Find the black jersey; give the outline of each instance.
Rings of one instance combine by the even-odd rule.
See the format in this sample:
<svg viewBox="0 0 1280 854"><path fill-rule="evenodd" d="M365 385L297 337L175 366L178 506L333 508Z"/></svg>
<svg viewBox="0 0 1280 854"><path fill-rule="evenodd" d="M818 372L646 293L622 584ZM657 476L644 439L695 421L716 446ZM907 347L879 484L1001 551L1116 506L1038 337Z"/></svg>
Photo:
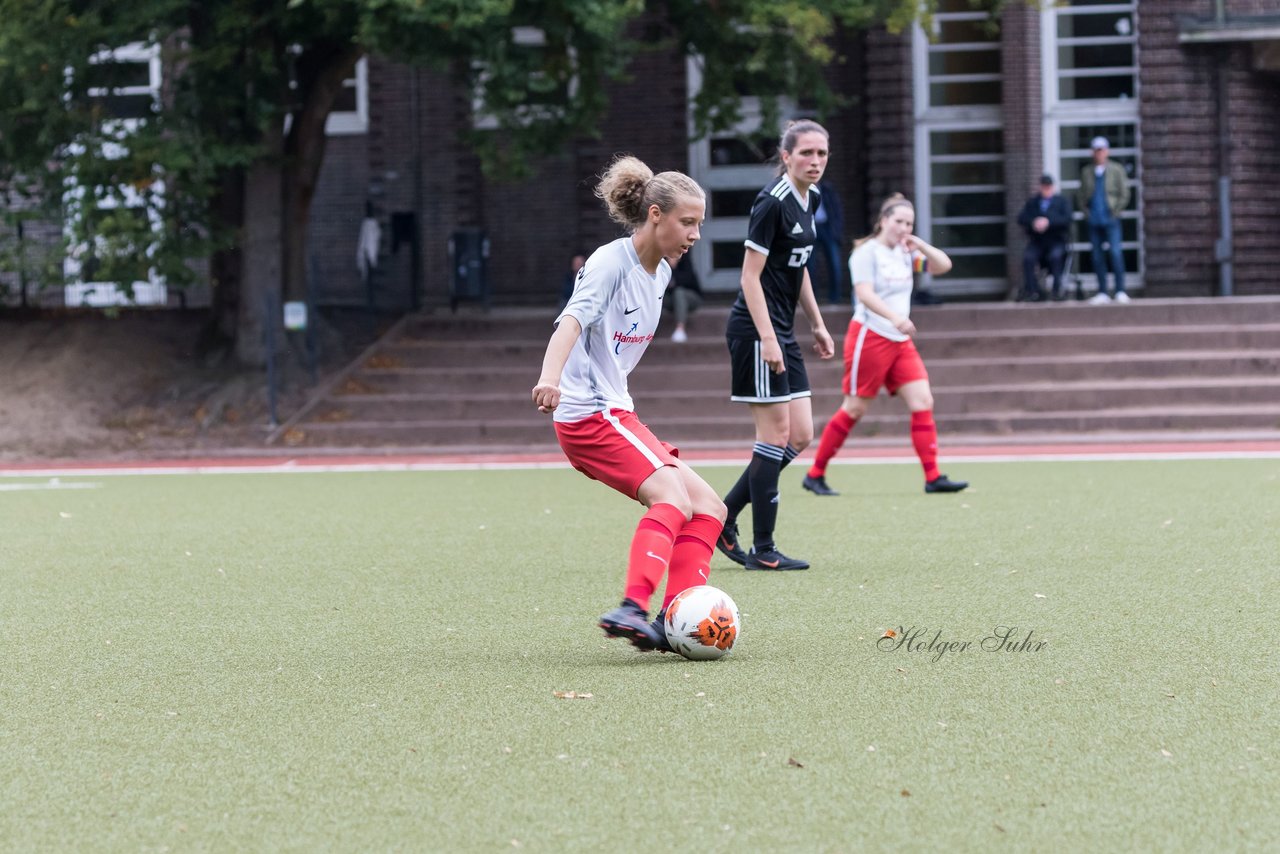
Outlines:
<svg viewBox="0 0 1280 854"><path fill-rule="evenodd" d="M761 283L771 322L779 342L795 341L794 319L806 266L816 238L814 215L819 203L819 193L816 187L809 187L806 205L786 174L781 175L760 191L752 206L746 247L767 255L761 274ZM747 306L744 294L740 291L731 309L726 335L733 338L759 339L758 333Z"/></svg>

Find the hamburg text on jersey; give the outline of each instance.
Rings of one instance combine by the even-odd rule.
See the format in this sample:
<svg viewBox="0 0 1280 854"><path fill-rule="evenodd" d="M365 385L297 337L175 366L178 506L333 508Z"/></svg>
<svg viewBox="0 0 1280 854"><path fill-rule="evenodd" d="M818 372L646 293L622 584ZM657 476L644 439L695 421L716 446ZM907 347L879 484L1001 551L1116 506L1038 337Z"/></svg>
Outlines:
<svg viewBox="0 0 1280 854"><path fill-rule="evenodd" d="M627 378L655 336L661 315L662 297L672 274L666 260L660 263L656 274L649 274L640 262L631 237L624 237L600 247L584 265L581 282L556 322L569 315L577 319L582 331L569 356L561 377L561 401L553 416L556 421L567 422L576 421L601 411L614 408L634 411L634 405L628 391Z"/></svg>

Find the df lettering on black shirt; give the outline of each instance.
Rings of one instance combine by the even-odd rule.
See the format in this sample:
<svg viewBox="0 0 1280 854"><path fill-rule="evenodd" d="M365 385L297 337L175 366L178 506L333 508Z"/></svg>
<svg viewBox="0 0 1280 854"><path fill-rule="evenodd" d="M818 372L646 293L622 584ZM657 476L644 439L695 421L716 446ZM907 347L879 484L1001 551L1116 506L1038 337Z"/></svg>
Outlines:
<svg viewBox="0 0 1280 854"><path fill-rule="evenodd" d="M811 186L804 202L786 175L778 177L758 194L752 206L746 247L767 255L761 274L761 283L771 322L779 342L795 341L794 319L806 266L816 238L815 214L819 203L819 191ZM731 338L758 339L759 335L751 318L743 293L739 292L731 310L726 335Z"/></svg>

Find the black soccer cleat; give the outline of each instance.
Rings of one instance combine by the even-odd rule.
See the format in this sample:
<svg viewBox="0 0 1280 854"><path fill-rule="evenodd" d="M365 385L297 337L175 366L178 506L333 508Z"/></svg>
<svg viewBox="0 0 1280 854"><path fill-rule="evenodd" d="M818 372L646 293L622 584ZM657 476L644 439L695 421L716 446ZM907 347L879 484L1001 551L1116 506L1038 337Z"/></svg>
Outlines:
<svg viewBox="0 0 1280 854"><path fill-rule="evenodd" d="M764 570L775 571L804 570L809 568L810 564L803 560L787 557L775 548L757 552L754 548L746 557L746 561L744 565L747 570Z"/></svg>
<svg viewBox="0 0 1280 854"><path fill-rule="evenodd" d="M659 652L665 653L674 651L666 635L665 620L667 609L662 608L650 625L659 640L659 644L653 648Z"/></svg>
<svg viewBox="0 0 1280 854"><path fill-rule="evenodd" d="M664 632L656 632L649 620L646 611L630 599L624 599L619 607L603 615L599 621L599 626L608 636L626 638L639 650L646 651L656 649L666 644Z"/></svg>
<svg viewBox="0 0 1280 854"><path fill-rule="evenodd" d="M802 482L802 488L820 496L838 496L840 493L829 486L825 480L825 476L812 477L806 474Z"/></svg>
<svg viewBox="0 0 1280 854"><path fill-rule="evenodd" d="M968 487L970 483L963 481L951 481L945 474L941 474L932 481L925 482L924 491L927 493L953 493L962 491Z"/></svg>
<svg viewBox="0 0 1280 854"><path fill-rule="evenodd" d="M738 531L736 522L726 522L721 533L717 538L716 545L719 551L732 561L740 565L746 565L747 555L738 542Z"/></svg>

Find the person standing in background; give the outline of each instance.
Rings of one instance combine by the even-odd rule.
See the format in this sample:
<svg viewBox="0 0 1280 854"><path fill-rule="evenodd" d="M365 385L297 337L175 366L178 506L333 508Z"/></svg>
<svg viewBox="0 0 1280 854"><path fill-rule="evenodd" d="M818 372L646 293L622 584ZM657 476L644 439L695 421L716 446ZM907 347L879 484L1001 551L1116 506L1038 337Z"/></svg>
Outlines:
<svg viewBox="0 0 1280 854"><path fill-rule="evenodd" d="M816 252L811 256L808 267L811 278L816 282L816 272L819 257L825 265L827 274L827 294L829 303L838 304L844 299L843 284L843 254L842 250L844 225L841 202L832 182L821 182L817 187L820 195L820 204L815 214L817 237L815 245Z"/></svg>
<svg viewBox="0 0 1280 854"><path fill-rule="evenodd" d="M1082 169L1077 194L1077 205L1084 213L1092 250L1092 259L1098 282L1098 293L1088 301L1092 305L1106 304L1113 301L1107 290L1107 270L1109 262L1114 280L1114 302L1127 305L1131 300L1125 291L1125 277L1120 214L1129 205L1130 189L1127 174L1121 165L1109 160L1109 142L1105 137L1097 136L1091 142L1093 162Z"/></svg>
<svg viewBox="0 0 1280 854"><path fill-rule="evenodd" d="M913 234L915 212L912 203L898 193L884 201L873 233L857 243L849 261L857 302L844 344L843 402L823 430L815 461L803 479L802 488L822 497L839 495L825 481L826 468L882 387L902 400L911 414L911 440L924 471L926 493L954 493L966 489L967 481L953 481L937 469L937 432L933 414L934 403L927 371L912 340L917 330L909 315L915 273L945 274L953 268L949 256Z"/></svg>

